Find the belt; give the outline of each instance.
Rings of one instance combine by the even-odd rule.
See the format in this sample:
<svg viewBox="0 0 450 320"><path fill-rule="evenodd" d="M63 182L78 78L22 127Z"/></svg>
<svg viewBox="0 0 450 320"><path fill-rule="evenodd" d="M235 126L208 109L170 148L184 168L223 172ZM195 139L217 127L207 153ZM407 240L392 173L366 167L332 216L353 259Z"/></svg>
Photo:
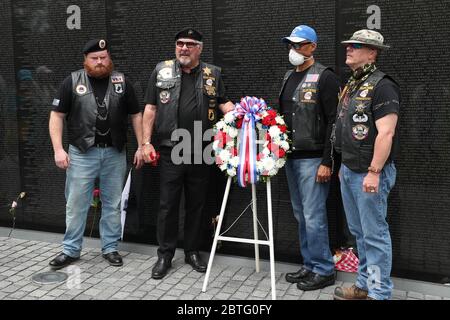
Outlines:
<svg viewBox="0 0 450 320"><path fill-rule="evenodd" d="M113 145L106 143L95 143L94 146L98 148L105 148L110 147Z"/></svg>

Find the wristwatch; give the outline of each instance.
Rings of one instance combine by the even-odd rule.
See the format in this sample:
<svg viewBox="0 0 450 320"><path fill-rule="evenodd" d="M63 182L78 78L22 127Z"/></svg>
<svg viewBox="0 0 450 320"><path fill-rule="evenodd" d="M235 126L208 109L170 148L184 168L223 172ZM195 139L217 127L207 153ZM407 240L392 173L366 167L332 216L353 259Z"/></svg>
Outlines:
<svg viewBox="0 0 450 320"><path fill-rule="evenodd" d="M151 145L151 142L148 141L144 143L143 142L141 146L150 145Z"/></svg>
<svg viewBox="0 0 450 320"><path fill-rule="evenodd" d="M371 165L368 169L368 173L369 172L376 174L380 174L382 170L382 169L377 168L372 166Z"/></svg>

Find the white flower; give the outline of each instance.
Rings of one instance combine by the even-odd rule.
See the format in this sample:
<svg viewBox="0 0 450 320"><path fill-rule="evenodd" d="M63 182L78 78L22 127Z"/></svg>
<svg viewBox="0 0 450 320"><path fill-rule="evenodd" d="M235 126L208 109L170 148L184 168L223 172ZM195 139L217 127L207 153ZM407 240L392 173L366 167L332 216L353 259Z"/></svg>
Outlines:
<svg viewBox="0 0 450 320"><path fill-rule="evenodd" d="M222 161L226 162L229 161L232 155L231 154L228 150L225 149L223 150L219 153L219 157Z"/></svg>
<svg viewBox="0 0 450 320"><path fill-rule="evenodd" d="M278 159L276 162L276 166L277 168L281 168L285 165L286 161L284 158L280 158L282 159Z"/></svg>
<svg viewBox="0 0 450 320"><path fill-rule="evenodd" d="M226 144L227 148L235 147L234 146L235 144L234 139L229 139L229 142L228 140Z"/></svg>
<svg viewBox="0 0 450 320"><path fill-rule="evenodd" d="M16 208L18 205L16 201L13 201L11 205L11 208Z"/></svg>
<svg viewBox="0 0 450 320"><path fill-rule="evenodd" d="M234 112L227 112L229 113L225 114L224 119L225 123L230 124L234 122L235 121L235 117L233 113Z"/></svg>
<svg viewBox="0 0 450 320"><path fill-rule="evenodd" d="M273 143L279 146L280 145L282 141L280 137L281 136L277 136L273 138L272 141Z"/></svg>
<svg viewBox="0 0 450 320"><path fill-rule="evenodd" d="M285 125L285 123L282 117L281 116L277 116L275 119L277 123L277 124L284 125Z"/></svg>
<svg viewBox="0 0 450 320"><path fill-rule="evenodd" d="M288 151L290 147L288 142L286 141L281 141L281 143L279 144L282 149L286 151Z"/></svg>
<svg viewBox="0 0 450 320"><path fill-rule="evenodd" d="M278 126L271 126L269 130L269 133L271 137L276 137L280 135L281 133L280 128L279 130Z"/></svg>
<svg viewBox="0 0 450 320"><path fill-rule="evenodd" d="M268 171L268 175L271 176L275 176L277 174L278 170L279 169L274 168L274 169Z"/></svg>
<svg viewBox="0 0 450 320"><path fill-rule="evenodd" d="M229 169L227 170L227 174L232 177L236 175L236 169L234 168Z"/></svg>
<svg viewBox="0 0 450 320"><path fill-rule="evenodd" d="M272 157L266 157L263 159L262 160L265 172L266 171L271 171L275 166L275 162Z"/></svg>
<svg viewBox="0 0 450 320"><path fill-rule="evenodd" d="M266 147L265 147L262 152L265 156L268 156L270 154L270 150Z"/></svg>
<svg viewBox="0 0 450 320"><path fill-rule="evenodd" d="M218 130L222 130L223 126L224 128L225 123L221 120L222 121L217 122L216 127Z"/></svg>
<svg viewBox="0 0 450 320"><path fill-rule="evenodd" d="M239 157L236 156L232 158L229 162L230 165L236 168L238 166L239 162Z"/></svg>
<svg viewBox="0 0 450 320"><path fill-rule="evenodd" d="M233 139L237 137L239 133L239 130L235 128L231 127L228 130L228 135Z"/></svg>
<svg viewBox="0 0 450 320"><path fill-rule="evenodd" d="M227 170L228 164L226 163L224 163L219 166L219 167L221 171L223 171Z"/></svg>
<svg viewBox="0 0 450 320"><path fill-rule="evenodd" d="M258 161L257 160L256 167L259 173L262 173L264 169L264 165L263 161Z"/></svg>

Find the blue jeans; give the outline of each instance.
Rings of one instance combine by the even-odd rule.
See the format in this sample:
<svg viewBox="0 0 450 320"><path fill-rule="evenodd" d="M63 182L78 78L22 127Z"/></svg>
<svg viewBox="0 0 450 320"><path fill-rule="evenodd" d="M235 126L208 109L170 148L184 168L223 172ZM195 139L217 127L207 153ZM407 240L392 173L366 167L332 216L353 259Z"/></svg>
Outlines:
<svg viewBox="0 0 450 320"><path fill-rule="evenodd" d="M115 147L102 148L92 147L85 153L81 153L81 151L70 144L69 151L70 164L66 173L66 184L65 188L66 204L66 230L63 242L63 253L75 258L79 257L81 252L83 236L86 225L87 214L92 203L94 186L96 177L99 177L100 185L100 199L102 203L102 207L101 218L99 226L102 245L102 253L106 254L117 250L118 241L121 235L120 205L121 201L121 197L126 171L126 151L119 152Z"/></svg>
<svg viewBox="0 0 450 320"><path fill-rule="evenodd" d="M303 258L304 267L313 272L323 276L327 276L334 273L334 263L329 246L328 227L326 204L329 190L329 183L317 183L316 178L317 172L322 160L320 157L315 159L288 159L285 166L294 216L298 222L300 250Z"/></svg>
<svg viewBox="0 0 450 320"><path fill-rule="evenodd" d="M392 264L392 247L388 224L386 220L387 212L387 199L390 191L395 184L396 174L396 169L394 163L389 163L385 165L380 176L379 189L378 193L369 193L363 192L363 183L366 173L356 173L343 165L340 172L341 190L344 207L350 231L356 238L359 258L359 265L356 286L369 292L369 296L378 300L383 300L390 299L393 287L393 284L390 276Z"/></svg>

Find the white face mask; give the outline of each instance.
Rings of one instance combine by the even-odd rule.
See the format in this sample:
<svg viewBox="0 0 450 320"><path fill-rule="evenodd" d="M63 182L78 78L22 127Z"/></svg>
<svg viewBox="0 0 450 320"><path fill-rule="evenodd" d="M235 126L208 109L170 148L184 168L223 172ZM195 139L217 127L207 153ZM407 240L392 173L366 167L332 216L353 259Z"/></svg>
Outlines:
<svg viewBox="0 0 450 320"><path fill-rule="evenodd" d="M305 61L311 59L311 57L307 58L293 49L291 49L289 53L289 60L292 65L297 66L304 64Z"/></svg>

